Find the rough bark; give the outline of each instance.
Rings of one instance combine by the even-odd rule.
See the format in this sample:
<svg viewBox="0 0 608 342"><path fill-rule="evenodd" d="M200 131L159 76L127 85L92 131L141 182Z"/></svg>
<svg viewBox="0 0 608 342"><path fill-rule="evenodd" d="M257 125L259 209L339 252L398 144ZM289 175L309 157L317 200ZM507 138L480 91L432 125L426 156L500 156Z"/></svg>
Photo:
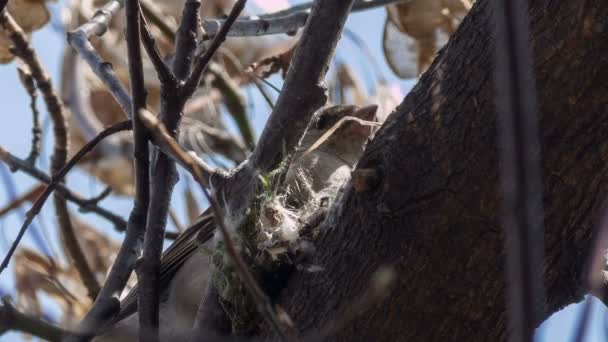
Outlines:
<svg viewBox="0 0 608 342"><path fill-rule="evenodd" d="M499 341L507 338L503 243L498 218L500 204L494 99L491 7L488 0L479 0L449 43L439 54L432 66L385 124L369 146L358 167L378 169L381 179L374 190L359 193L348 187L331 213L318 240L314 262L324 268L323 272L294 274L278 300L305 334L319 329L365 292L371 275L380 265L392 265L398 271L398 285L387 300L367 311L332 336L329 340L452 341ZM545 240L544 272L547 298L544 318L560 308L581 298L585 291L582 277L599 213L607 191L608 123L606 113L608 98L608 3L602 0L572 1L538 0L530 4L531 34L539 103L543 169Z"/></svg>

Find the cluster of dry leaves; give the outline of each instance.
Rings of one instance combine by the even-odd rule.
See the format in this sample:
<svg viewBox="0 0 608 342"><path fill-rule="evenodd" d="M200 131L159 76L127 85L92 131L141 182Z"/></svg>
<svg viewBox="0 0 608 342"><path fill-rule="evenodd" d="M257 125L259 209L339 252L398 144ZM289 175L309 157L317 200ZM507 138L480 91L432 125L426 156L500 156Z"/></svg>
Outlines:
<svg viewBox="0 0 608 342"><path fill-rule="evenodd" d="M186 107L179 140L188 149L213 161L216 156L238 164L247 157L255 138L249 120L247 97L242 94L244 86L255 85L261 91L268 91L261 80L275 73L286 74L298 35L282 35L228 39L205 77L206 81ZM402 78L415 78L429 66L436 53L447 40L471 6L468 0L415 0L386 6L387 15L382 40L386 60L395 74ZM61 97L70 113L70 154L74 154L103 128L125 119L123 112L110 93L87 65L67 45L64 54L61 76ZM18 306L30 314L41 315L41 307L37 293L42 292L56 301L63 311L62 326L69 327L85 313L91 304L73 266L61 264L27 248L21 248L14 259ZM114 194L133 195L132 144L129 133L114 136L82 161L80 167L111 188ZM362 105L379 104L378 114L383 120L403 98L398 85L391 85L382 77L378 78L373 94L369 94L349 64L338 64L328 80L332 102ZM170 60L175 30L185 1L141 0L142 4L153 14L147 13L148 23L163 55ZM89 263L101 282L120 245L83 222L74 221L80 243ZM109 31L100 38L95 38L91 41L104 60L110 63L124 85L128 87L128 75L124 15L118 15L111 22ZM50 14L45 0L9 0L7 9L28 35L49 23ZM74 29L89 19L107 0L71 0L62 15L66 30ZM150 62L145 59L144 64L149 107L158 113L160 97L160 84ZM203 18L221 17L228 13L234 0L209 0L202 2L201 14ZM0 63L8 63L13 60L8 39L0 29ZM189 213L184 221L193 220L200 212L192 194L188 190L184 194ZM225 114L231 115L238 123L239 134L229 131L225 122ZM163 22L155 23L154 14Z"/></svg>

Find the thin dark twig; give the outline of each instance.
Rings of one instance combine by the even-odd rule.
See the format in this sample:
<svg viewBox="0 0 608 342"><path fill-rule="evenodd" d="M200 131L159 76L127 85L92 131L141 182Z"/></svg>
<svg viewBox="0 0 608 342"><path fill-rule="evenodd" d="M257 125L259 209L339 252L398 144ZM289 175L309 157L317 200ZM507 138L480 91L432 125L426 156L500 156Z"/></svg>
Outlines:
<svg viewBox="0 0 608 342"><path fill-rule="evenodd" d="M140 113L143 122L146 126L158 140L164 140L166 144L170 147L175 158L181 160L183 164L188 166L186 169L200 185L204 194L211 205L216 222L220 229L227 252L234 264L238 275L255 302L258 310L268 321L279 335L285 340L286 338L284 331L280 328L283 326L290 332L290 336L297 336L293 326L285 326L278 317L274 307L270 300L264 292L259 286L257 282L238 253L223 218L223 211L215 193L211 194L207 191L209 184L197 162L194 161L191 155L184 151L181 147L169 134L163 124L159 122L153 114L143 109Z"/></svg>
<svg viewBox="0 0 608 342"><path fill-rule="evenodd" d="M154 38L148 28L145 18L142 13L140 17L140 31L142 43L156 71L161 84L165 85L174 86L176 83L176 79L172 72L161 56Z"/></svg>
<svg viewBox="0 0 608 342"><path fill-rule="evenodd" d="M20 229L16 238L0 266L0 273L7 267L13 254L15 251L27 229L33 220L40 211L49 196L61 183L61 181L70 170L89 152L102 140L109 135L129 129L131 124L130 120L121 122L121 123L114 125L103 131L93 140L83 146L51 179L51 182L48 184L43 193L39 196L25 215L26 219Z"/></svg>
<svg viewBox="0 0 608 342"><path fill-rule="evenodd" d="M539 135L534 76L528 31L529 21L527 12L528 4L526 0L494 1L495 41L495 54L496 110L498 114L498 125L501 182L504 201L502 205L502 225L506 235L505 240L509 302L510 341L533 341L535 328L543 315L544 301L542 262L543 258L543 231L542 188Z"/></svg>
<svg viewBox="0 0 608 342"><path fill-rule="evenodd" d="M146 228L144 236L142 257L136 268L139 286L138 309L140 340L159 341L159 311L161 256L172 192L177 180L178 176L175 164L168 156L155 150L152 156L150 196ZM183 82L189 75L196 47L196 40L199 21L200 0L187 0L184 6L181 23L177 33L175 56L172 65L172 71L179 82ZM177 135L178 126L181 119L184 105L188 97L183 96L181 83L179 86L167 86L161 87L161 105L160 118L173 136Z"/></svg>
<svg viewBox="0 0 608 342"><path fill-rule="evenodd" d="M41 92L50 117L53 123L54 141L54 146L51 163L51 173L56 173L63 167L67 159L67 147L69 139L67 127L67 114L53 86L50 78L39 59L35 51L31 48L24 32L9 14L5 11L0 14L0 24L5 30L14 45L13 53L21 59L29 68L38 88ZM62 238L67 251L91 298L95 298L100 288L98 281L83 253L71 222L66 200L60 196L54 196L55 211ZM7 266L8 258L0 267L0 272ZM27 226L20 233L20 240ZM10 249L16 248L18 241Z"/></svg>
<svg viewBox="0 0 608 342"><path fill-rule="evenodd" d="M119 216L106 209L102 208L95 204L90 203L89 199L87 199L80 195L75 193L69 189L62 183L58 183L56 190L62 197L76 204L84 211L88 211L93 212L113 223L118 231L124 231L126 227L126 221ZM31 165L28 161L21 159L13 155L5 149L0 146L0 159L12 169L22 171L42 182L49 184L52 182L51 177L44 172Z"/></svg>
<svg viewBox="0 0 608 342"><path fill-rule="evenodd" d="M274 104L270 95L266 89L264 88L264 84L261 84L264 82L262 82L256 78L255 80L254 78L254 83L261 94L271 109L274 109Z"/></svg>
<svg viewBox="0 0 608 342"><path fill-rule="evenodd" d="M214 55L226 38L228 32L244 8L247 0L238 0L234 5L230 13L215 36L210 44L201 56L197 56L195 64L192 73L184 86L184 91L189 96L193 93L200 83L201 76Z"/></svg>
<svg viewBox="0 0 608 342"><path fill-rule="evenodd" d="M138 0L127 0L126 4L127 42L129 62L129 71L133 102L132 113L137 113L146 106L146 99L147 93L145 89L141 49L140 50L141 38L140 34L143 28L141 10ZM137 176L136 181L136 193L134 211L139 210L138 216L142 218L137 229L139 235L143 232L144 242L144 257L147 235L148 221L151 196L150 185L148 134L139 117L135 115L133 116L134 126L135 154ZM140 314L140 341L159 340L157 323L153 325L153 320L148 320L143 310ZM149 275L140 273L138 268L137 276L140 281L144 280ZM140 303L147 300L158 301L158 298L143 298L141 296L137 299ZM172 75L167 73L163 75L159 74L159 77L166 77L168 82ZM152 40L151 50L155 49L154 41ZM158 238L164 241L164 234ZM125 275L131 274L131 267ZM158 312L156 312L156 320L158 323Z"/></svg>
<svg viewBox="0 0 608 342"><path fill-rule="evenodd" d="M131 115L133 122L135 181L135 195L133 208L130 214L127 226L127 233L99 295L90 310L79 325L79 331L94 334L111 316L105 315L112 303L118 300L115 296L123 290L134 268L142 247L142 242L147 224L148 211L150 199L150 185L148 136L139 119ZM147 94L144 84L143 68L140 44L140 9L138 0L126 0L126 36L128 52L130 82L133 99L129 102L130 106L125 112L134 113L145 107ZM76 336L70 341L79 340ZM110 76L115 78L115 74Z"/></svg>
<svg viewBox="0 0 608 342"><path fill-rule="evenodd" d="M87 203L92 204L97 204L101 201L109 196L112 192L112 187L110 186L106 186L102 192L95 196L91 198L87 199Z"/></svg>
<svg viewBox="0 0 608 342"><path fill-rule="evenodd" d="M37 92L34 80L30 71L25 68L20 66L18 69L20 79L30 98L30 107L32 114L32 140L30 152L26 160L34 165L40 154L42 131L40 121L40 115L37 106Z"/></svg>
<svg viewBox="0 0 608 342"><path fill-rule="evenodd" d="M5 297L6 298L2 298L2 304L0 307L0 334L4 333L7 330L13 330L28 334L48 341L59 342L63 337L68 335L70 332L41 320L27 315L19 311L10 303L9 299Z"/></svg>

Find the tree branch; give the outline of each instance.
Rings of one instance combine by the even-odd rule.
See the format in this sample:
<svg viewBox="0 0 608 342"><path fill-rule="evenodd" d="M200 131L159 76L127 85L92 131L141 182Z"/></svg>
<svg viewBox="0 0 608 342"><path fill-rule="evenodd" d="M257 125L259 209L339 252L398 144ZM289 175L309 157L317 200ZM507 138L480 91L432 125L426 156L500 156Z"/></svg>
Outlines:
<svg viewBox="0 0 608 342"><path fill-rule="evenodd" d="M142 13L140 17L140 31L143 45L157 73L159 80L163 85L176 86L176 79L173 73L165 62L161 56L154 38L148 28L145 18Z"/></svg>
<svg viewBox="0 0 608 342"><path fill-rule="evenodd" d="M63 105L56 94L49 76L39 60L35 52L29 45L24 32L7 12L2 12L0 16L0 25L4 27L10 39L15 46L14 51L15 55L21 58L28 66L36 83L42 94L54 127L54 149L51 164L51 173L57 173L64 165L67 158L67 147L69 139L67 128L66 114ZM100 288L96 278L87 261L77 239L70 219L66 200L60 196L55 195L54 201L58 222L66 248L91 298L95 298ZM10 250L14 251L27 227L26 225ZM0 273L6 266L9 259L6 259L0 267Z"/></svg>
<svg viewBox="0 0 608 342"><path fill-rule="evenodd" d="M142 247L142 242L147 224L147 220L150 197L149 191L150 185L148 136L140 121L137 117L133 117L134 154L135 172L135 195L133 208L129 217L127 228L127 233L118 254L100 293L93 305L79 326L80 331L89 333L94 332L105 323L104 319L109 317L103 314L108 311L107 307L117 300L115 296L123 290L135 266L136 261ZM147 94L144 84L143 68L140 44L140 8L137 0L127 0L126 13L126 29L129 64L129 71L133 100L127 113L134 113L145 107Z"/></svg>
<svg viewBox="0 0 608 342"><path fill-rule="evenodd" d="M195 64L192 73L184 86L184 93L189 97L194 93L200 82L201 77L204 71L207 67L212 58L220 46L225 40L228 32L244 8L247 0L238 0L234 5L229 15L213 39L211 43L205 50L202 55L197 56Z"/></svg>
<svg viewBox="0 0 608 342"><path fill-rule="evenodd" d="M126 230L126 221L108 210L100 207L82 196L75 193L69 189L62 183L58 183L56 190L62 197L76 204L84 211L88 211L93 212L113 223L117 230L122 231ZM44 172L34 167L27 161L19 158L13 155L5 149L0 146L0 159L12 169L22 171L44 183L49 184L52 182L52 178L50 177Z"/></svg>
<svg viewBox="0 0 608 342"><path fill-rule="evenodd" d="M30 71L22 67L18 67L18 71L20 79L30 98L30 109L32 113L32 140L30 152L26 160L34 165L35 165L36 160L40 155L42 131L40 123L40 115L36 104L37 98L37 92L34 80Z"/></svg>
<svg viewBox="0 0 608 342"><path fill-rule="evenodd" d="M2 298L3 303L0 307L0 335L9 330L14 330L40 338L48 341L59 342L64 337L70 334L70 332L36 318L31 317L17 310L10 302L8 298Z"/></svg>
<svg viewBox="0 0 608 342"><path fill-rule="evenodd" d="M197 40L200 18L199 10L201 4L200 0L187 0L183 9L181 22L176 34L175 45L175 56L173 62L173 71L178 80L182 81L188 78L195 55L197 44Z"/></svg>

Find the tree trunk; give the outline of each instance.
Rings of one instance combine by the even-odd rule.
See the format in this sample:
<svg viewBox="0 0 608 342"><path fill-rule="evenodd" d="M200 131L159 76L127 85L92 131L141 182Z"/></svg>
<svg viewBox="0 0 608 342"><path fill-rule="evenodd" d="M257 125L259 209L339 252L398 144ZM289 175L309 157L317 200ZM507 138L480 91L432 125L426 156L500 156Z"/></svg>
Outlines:
<svg viewBox="0 0 608 342"><path fill-rule="evenodd" d="M398 275L397 286L388 299L366 311L343 329L333 333L330 340L359 341L367 340L406 341L499 341L507 338L503 242L498 217L500 204L493 74L492 7L488 0L479 0L446 47L442 50L429 70L384 125L368 148L358 167L376 169L381 175L375 190L360 193L348 188L331 213L318 240L314 262L324 268L323 272L294 274L278 300L305 335L321 328L366 291L371 274L381 265L393 265ZM538 93L542 147L545 227L545 275L547 298L545 317L566 305L580 299L585 292L582 276L607 184L608 115L608 3L603 0L570 1L538 0L530 4L531 36Z"/></svg>

